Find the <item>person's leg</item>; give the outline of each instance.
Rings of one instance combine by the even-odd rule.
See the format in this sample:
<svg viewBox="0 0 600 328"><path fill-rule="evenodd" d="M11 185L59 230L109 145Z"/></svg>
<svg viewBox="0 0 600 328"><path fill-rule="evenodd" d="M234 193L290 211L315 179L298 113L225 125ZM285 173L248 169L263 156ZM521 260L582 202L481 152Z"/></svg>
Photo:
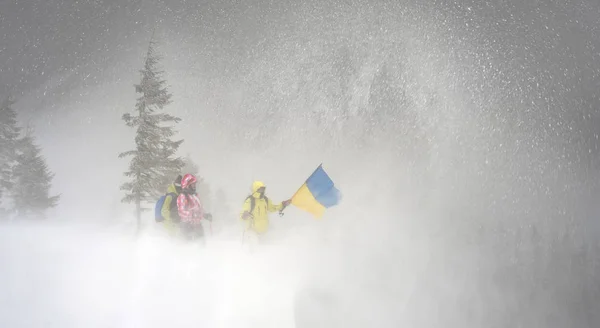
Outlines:
<svg viewBox="0 0 600 328"><path fill-rule="evenodd" d="M193 228L190 223L186 222L181 222L180 225L180 234L182 238L182 240L191 240L193 237Z"/></svg>
<svg viewBox="0 0 600 328"><path fill-rule="evenodd" d="M244 232L244 243L251 253L255 251L258 245L258 234L254 231L251 229L249 229Z"/></svg>
<svg viewBox="0 0 600 328"><path fill-rule="evenodd" d="M205 238L204 229L202 225L203 224L198 224L194 226L194 239L198 242L203 246L207 243L205 243Z"/></svg>
<svg viewBox="0 0 600 328"><path fill-rule="evenodd" d="M164 229L169 237L174 237L176 233L176 228L175 224L171 221L169 221L165 220L164 222L163 220L163 225Z"/></svg>

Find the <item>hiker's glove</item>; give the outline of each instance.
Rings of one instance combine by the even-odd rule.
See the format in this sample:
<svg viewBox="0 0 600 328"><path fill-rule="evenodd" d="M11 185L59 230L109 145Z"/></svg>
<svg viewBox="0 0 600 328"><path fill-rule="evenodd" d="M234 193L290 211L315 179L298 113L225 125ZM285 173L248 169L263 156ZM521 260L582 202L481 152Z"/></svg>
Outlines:
<svg viewBox="0 0 600 328"><path fill-rule="evenodd" d="M242 214L242 219L246 220L252 217L252 215L248 212L247 211Z"/></svg>
<svg viewBox="0 0 600 328"><path fill-rule="evenodd" d="M212 223L212 214L210 213L205 213L204 216L205 219L211 221Z"/></svg>
<svg viewBox="0 0 600 328"><path fill-rule="evenodd" d="M291 199L287 200L286 200L282 202L283 209L284 208L285 208L291 204Z"/></svg>

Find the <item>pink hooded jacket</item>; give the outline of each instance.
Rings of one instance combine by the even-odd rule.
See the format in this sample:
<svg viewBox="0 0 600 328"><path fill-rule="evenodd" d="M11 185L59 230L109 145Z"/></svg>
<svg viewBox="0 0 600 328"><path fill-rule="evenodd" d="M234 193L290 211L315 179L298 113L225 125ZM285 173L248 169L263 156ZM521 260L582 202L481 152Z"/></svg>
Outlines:
<svg viewBox="0 0 600 328"><path fill-rule="evenodd" d="M182 222L190 223L200 225L201 221L204 216L204 210L202 205L199 199L194 191L190 192L189 186L196 183L197 180L196 177L191 174L186 174L182 179L181 185L182 191L177 198L177 202L178 212Z"/></svg>

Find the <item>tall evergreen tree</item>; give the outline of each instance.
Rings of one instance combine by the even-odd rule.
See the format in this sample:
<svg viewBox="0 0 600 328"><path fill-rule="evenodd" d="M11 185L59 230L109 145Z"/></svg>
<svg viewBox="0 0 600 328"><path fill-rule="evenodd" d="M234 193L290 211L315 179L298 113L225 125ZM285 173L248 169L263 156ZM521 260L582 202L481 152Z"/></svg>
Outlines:
<svg viewBox="0 0 600 328"><path fill-rule="evenodd" d="M49 170L39 148L35 143L36 142L29 131L19 142L16 159L16 163L12 171L12 185L10 192L13 204L13 213L19 217L28 218L44 218L45 211L50 208L55 207L60 199L60 195L50 196L51 182L54 176Z"/></svg>
<svg viewBox="0 0 600 328"><path fill-rule="evenodd" d="M160 57L155 50L156 42L152 40L149 45L143 71L140 70L142 76L140 84L135 85L136 93L142 94L137 100L134 114L127 113L122 116L128 127L136 128L135 149L119 154L119 158L132 156L129 169L124 175L130 179L120 187L127 193L122 201L128 203L135 203L137 224L139 229L141 225L141 214L144 209L143 202L153 202L163 194L167 186L180 172L184 164L182 159L174 156L183 140L174 141L170 139L177 133L171 124L178 123L181 119L163 112L164 107L171 103L171 95L166 88L166 81L162 79L163 72L157 68Z"/></svg>
<svg viewBox="0 0 600 328"><path fill-rule="evenodd" d="M20 133L20 129L17 124L17 116L12 106L15 103L11 97L6 97L0 104L0 216L7 210L6 206L10 206L10 204L6 204L8 197L7 197L12 186L11 180L12 170L16 160L16 149Z"/></svg>

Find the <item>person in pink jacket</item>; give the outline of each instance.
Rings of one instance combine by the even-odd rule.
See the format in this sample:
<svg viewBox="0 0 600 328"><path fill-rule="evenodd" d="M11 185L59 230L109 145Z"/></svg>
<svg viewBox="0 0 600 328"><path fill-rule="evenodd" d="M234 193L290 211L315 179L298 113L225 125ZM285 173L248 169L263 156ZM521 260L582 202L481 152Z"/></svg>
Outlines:
<svg viewBox="0 0 600 328"><path fill-rule="evenodd" d="M212 221L212 215L205 212L196 192L196 186L197 178L191 174L185 174L181 181L181 192L177 198L177 206L180 219L180 227L182 237L187 240L201 239L204 243L204 230L202 224L202 220L204 219Z"/></svg>

